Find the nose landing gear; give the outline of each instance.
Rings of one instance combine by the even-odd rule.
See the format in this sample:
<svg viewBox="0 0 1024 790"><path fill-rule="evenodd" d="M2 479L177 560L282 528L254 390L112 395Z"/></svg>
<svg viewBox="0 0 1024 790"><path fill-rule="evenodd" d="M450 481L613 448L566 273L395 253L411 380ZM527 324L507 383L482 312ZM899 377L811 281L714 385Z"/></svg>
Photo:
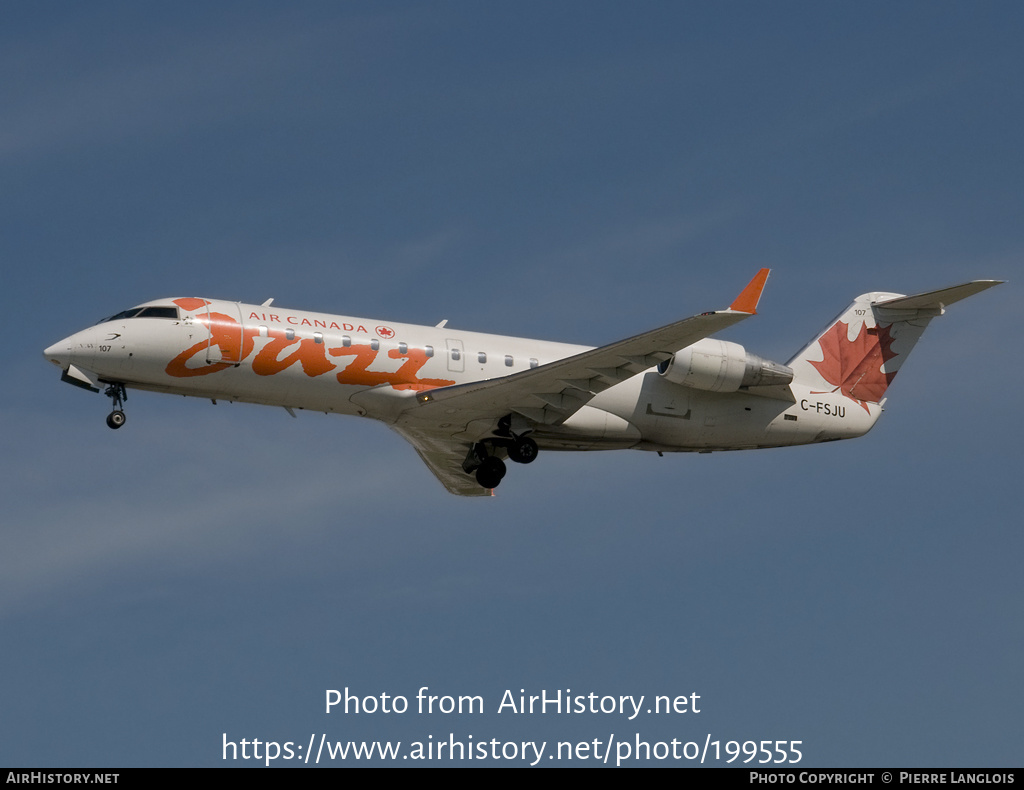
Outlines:
<svg viewBox="0 0 1024 790"><path fill-rule="evenodd" d="M126 421L126 416L122 408L122 403L127 400L126 390L123 384L117 383L112 383L106 387L104 394L112 399L112 412L107 416L106 421L107 425L112 429L119 429Z"/></svg>

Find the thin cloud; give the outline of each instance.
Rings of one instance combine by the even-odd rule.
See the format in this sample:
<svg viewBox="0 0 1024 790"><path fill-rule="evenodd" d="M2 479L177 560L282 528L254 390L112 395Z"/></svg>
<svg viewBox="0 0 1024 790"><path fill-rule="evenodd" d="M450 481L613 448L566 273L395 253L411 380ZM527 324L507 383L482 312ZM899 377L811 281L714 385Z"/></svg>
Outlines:
<svg viewBox="0 0 1024 790"><path fill-rule="evenodd" d="M391 25L389 18L345 19L345 24L326 27L244 27L202 37L157 37L122 58L81 68L94 59L81 52L82 36L60 35L11 48L2 59L2 71L20 76L16 91L8 89L0 121L0 160L40 156L94 145L143 139L149 145L164 138L215 125L259 109L267 99L266 85L300 83L299 74L310 67L308 56L311 51L334 50L365 52L364 35Z"/></svg>

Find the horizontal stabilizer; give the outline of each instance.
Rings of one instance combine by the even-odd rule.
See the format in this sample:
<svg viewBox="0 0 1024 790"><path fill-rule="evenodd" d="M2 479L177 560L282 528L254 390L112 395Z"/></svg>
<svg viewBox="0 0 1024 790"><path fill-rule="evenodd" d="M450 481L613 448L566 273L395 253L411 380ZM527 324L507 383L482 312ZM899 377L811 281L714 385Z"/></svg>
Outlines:
<svg viewBox="0 0 1024 790"><path fill-rule="evenodd" d="M876 307L899 309L942 309L949 305L1005 282L997 280L976 280L939 290L895 298L874 303Z"/></svg>

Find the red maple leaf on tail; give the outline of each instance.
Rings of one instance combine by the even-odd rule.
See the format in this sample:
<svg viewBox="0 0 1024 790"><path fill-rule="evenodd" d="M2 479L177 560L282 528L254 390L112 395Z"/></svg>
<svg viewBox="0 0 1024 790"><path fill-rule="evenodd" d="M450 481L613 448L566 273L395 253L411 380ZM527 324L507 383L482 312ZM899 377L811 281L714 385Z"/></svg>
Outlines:
<svg viewBox="0 0 1024 790"><path fill-rule="evenodd" d="M848 338L849 324L838 321L820 337L818 342L823 354L823 361L810 361L825 380L846 396L857 402L867 411L866 402L879 402L895 375L895 371L889 372L882 371L882 365L898 355L890 349L894 339L890 333L891 325L868 328L864 323L854 341Z"/></svg>

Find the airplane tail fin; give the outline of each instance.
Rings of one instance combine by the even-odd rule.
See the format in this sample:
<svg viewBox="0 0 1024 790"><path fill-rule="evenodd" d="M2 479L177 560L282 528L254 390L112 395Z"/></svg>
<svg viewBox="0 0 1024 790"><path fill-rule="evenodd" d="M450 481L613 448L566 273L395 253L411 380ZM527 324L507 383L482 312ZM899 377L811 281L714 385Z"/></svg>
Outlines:
<svg viewBox="0 0 1024 790"><path fill-rule="evenodd" d="M867 403L881 403L889 385L932 318L943 314L945 307L1001 283L996 280L978 280L939 290L909 296L880 292L862 294L811 342L787 363L794 370L794 380L821 392L840 392L867 409Z"/></svg>

